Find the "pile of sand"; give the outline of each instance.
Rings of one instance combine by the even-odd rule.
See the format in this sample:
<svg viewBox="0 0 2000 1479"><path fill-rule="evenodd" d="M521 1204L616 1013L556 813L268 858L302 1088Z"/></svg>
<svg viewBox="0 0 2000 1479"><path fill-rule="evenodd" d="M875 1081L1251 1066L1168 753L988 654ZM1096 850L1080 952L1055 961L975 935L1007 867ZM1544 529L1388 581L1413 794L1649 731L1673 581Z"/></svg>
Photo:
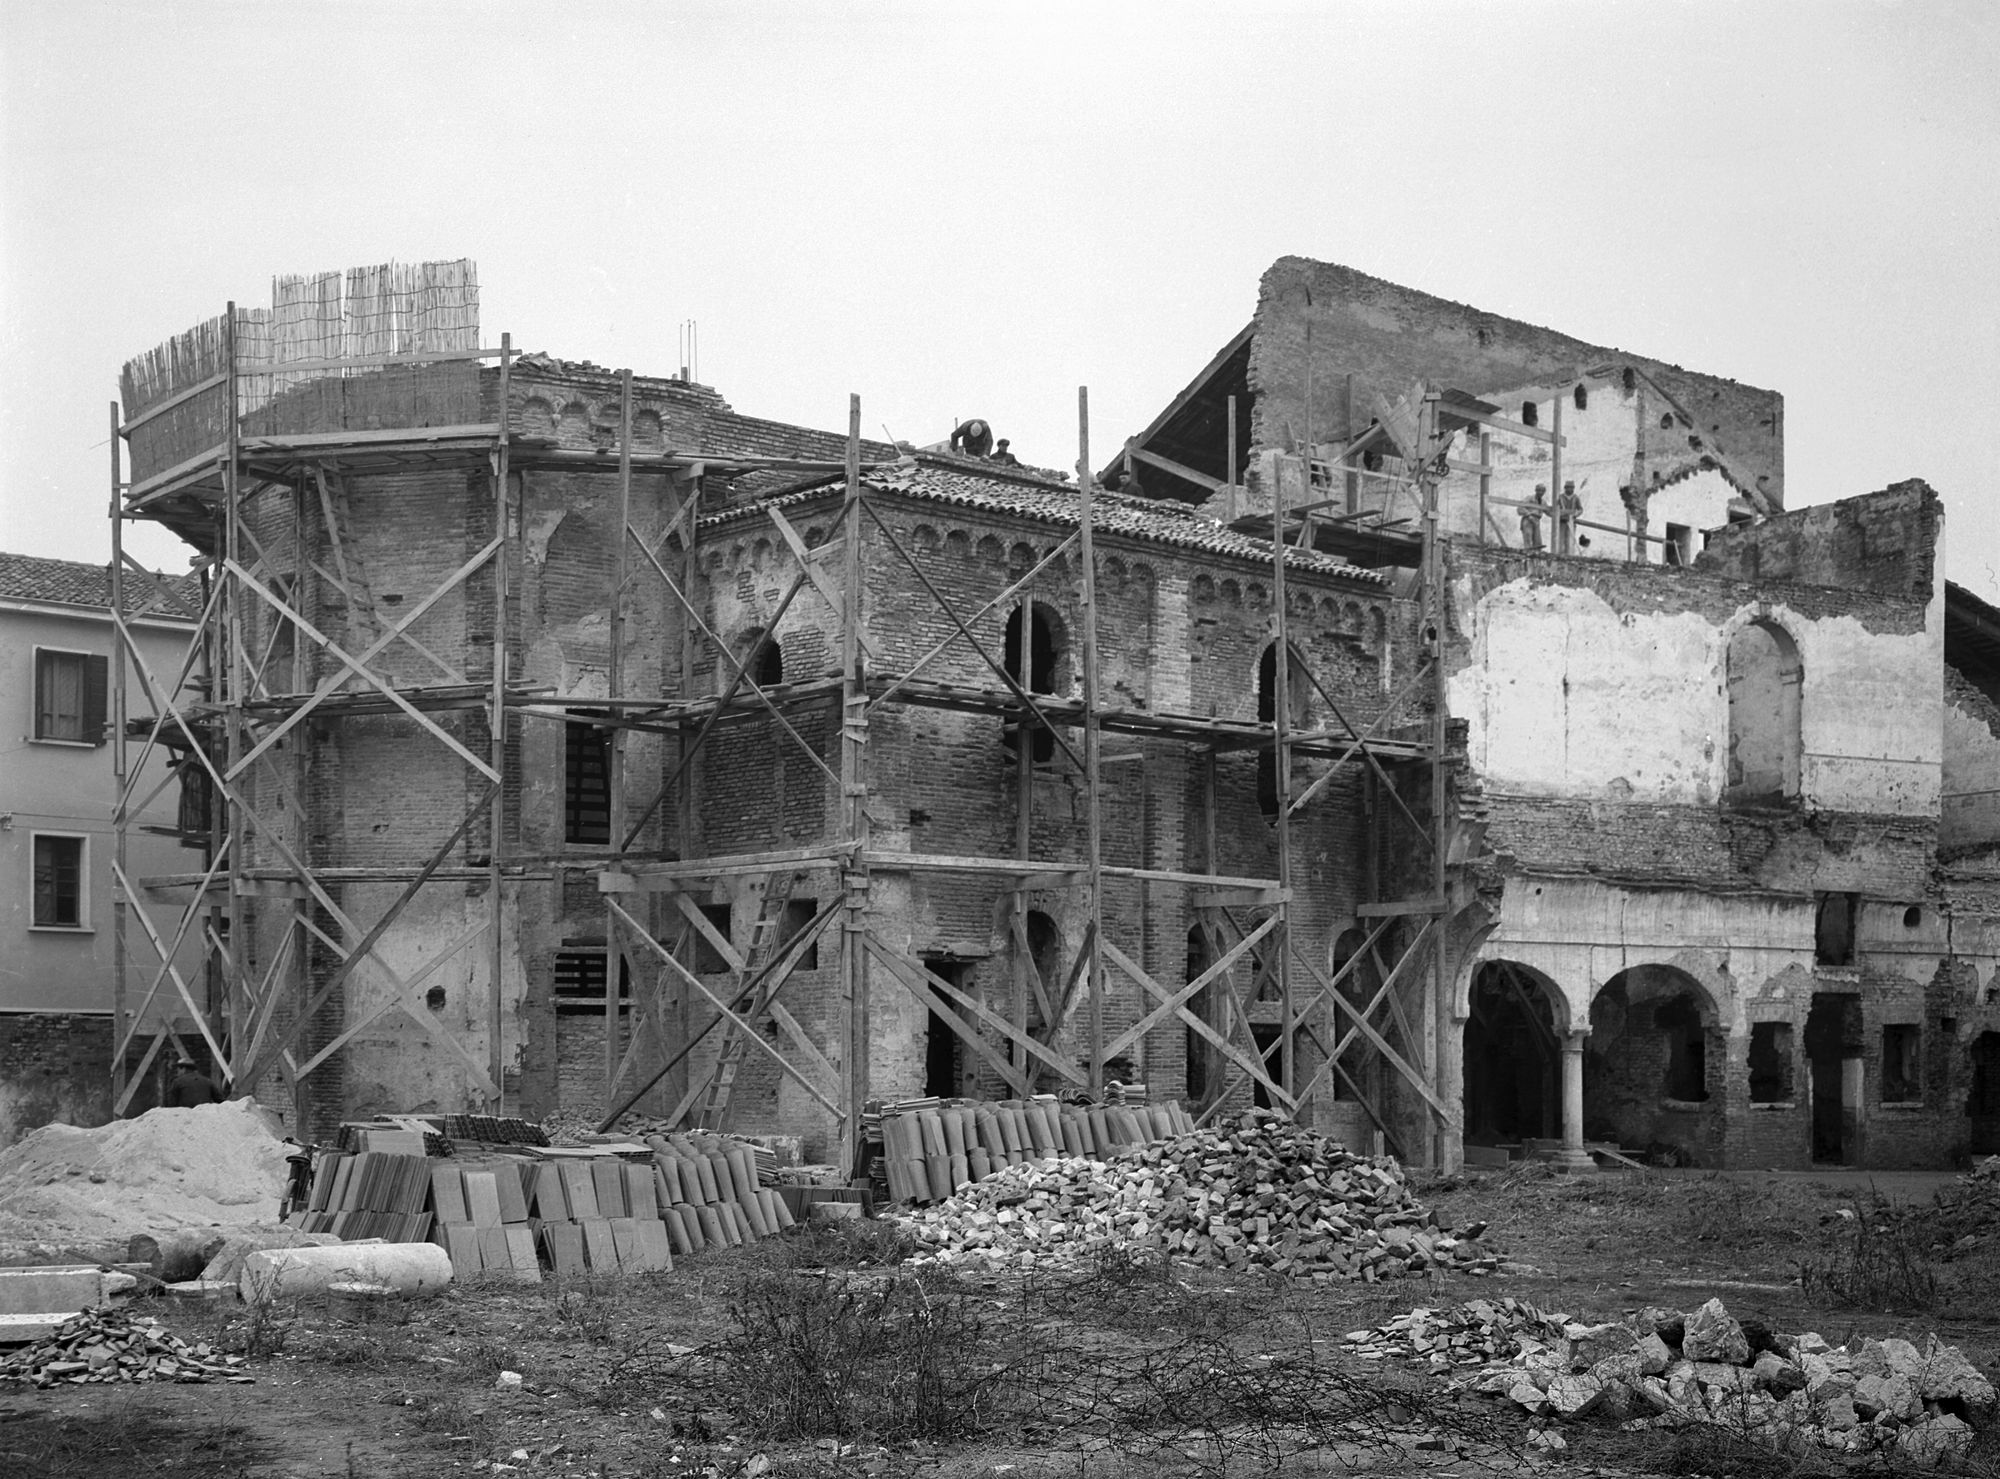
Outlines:
<svg viewBox="0 0 2000 1479"><path fill-rule="evenodd" d="M105 1243L181 1227L232 1226L275 1219L283 1192L290 1147L275 1135L266 1112L247 1099L193 1108L157 1108L141 1116L87 1129L62 1124L46 1125L0 1153L0 1242L75 1245Z"/></svg>

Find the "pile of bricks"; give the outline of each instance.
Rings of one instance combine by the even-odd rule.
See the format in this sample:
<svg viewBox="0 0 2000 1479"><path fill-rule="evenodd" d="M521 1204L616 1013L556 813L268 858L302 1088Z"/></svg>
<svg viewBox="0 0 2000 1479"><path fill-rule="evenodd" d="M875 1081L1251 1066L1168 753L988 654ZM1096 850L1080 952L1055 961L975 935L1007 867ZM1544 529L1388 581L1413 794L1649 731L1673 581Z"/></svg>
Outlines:
<svg viewBox="0 0 2000 1479"><path fill-rule="evenodd" d="M126 1383L155 1381L251 1383L254 1379L243 1372L244 1357L220 1353L207 1343L190 1344L167 1332L156 1320L136 1317L119 1308L79 1312L42 1340L0 1358L0 1380L48 1388L59 1384Z"/></svg>
<svg viewBox="0 0 2000 1479"><path fill-rule="evenodd" d="M1513 1355L1453 1384L1503 1398L1545 1419L1617 1421L1630 1430L1713 1423L1786 1452L1803 1443L1848 1453L1885 1454L1929 1465L1951 1462L1969 1450L1975 1434L1967 1419L1997 1408L1995 1388L1958 1350L1929 1337L1922 1349L1905 1339L1861 1340L1836 1348L1814 1332L1788 1336L1732 1318L1718 1299L1690 1312L1647 1310L1631 1321L1589 1325L1549 1315L1538 1332L1517 1331Z"/></svg>
<svg viewBox="0 0 2000 1479"><path fill-rule="evenodd" d="M1178 1103L1152 1104L1133 1102L1086 1106L1061 1104L1051 1095L1024 1100L943 1102L928 1100L886 1109L880 1117L883 1165L891 1201L942 1202L969 1182L978 1183L1010 1167L1062 1157L1103 1158L1192 1131L1193 1123Z"/></svg>
<svg viewBox="0 0 2000 1479"><path fill-rule="evenodd" d="M1512 1297L1492 1300L1474 1300L1449 1309L1416 1308L1372 1329L1350 1331L1344 1338L1349 1355L1362 1359L1400 1358L1425 1361L1435 1369L1490 1363L1518 1352L1520 1332L1562 1327L1566 1316L1545 1316L1531 1304Z"/></svg>
<svg viewBox="0 0 2000 1479"><path fill-rule="evenodd" d="M1076 1261L1102 1249L1151 1250L1210 1266L1317 1278L1373 1281L1441 1267L1488 1273L1498 1264L1475 1241L1483 1226L1456 1235L1438 1228L1435 1216L1414 1200L1394 1160L1353 1156L1334 1141L1265 1113L1252 1111L1229 1125L1120 1151L1101 1161L1075 1156L1004 1168L940 1205L909 1214L908 1223L938 1262L969 1258L1007 1267Z"/></svg>

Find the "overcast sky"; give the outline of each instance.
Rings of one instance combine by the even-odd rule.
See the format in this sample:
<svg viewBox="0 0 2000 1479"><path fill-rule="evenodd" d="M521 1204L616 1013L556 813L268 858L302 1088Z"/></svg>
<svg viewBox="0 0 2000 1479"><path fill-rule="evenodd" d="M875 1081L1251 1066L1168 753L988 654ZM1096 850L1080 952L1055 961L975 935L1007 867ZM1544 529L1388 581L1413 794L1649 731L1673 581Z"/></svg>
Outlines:
<svg viewBox="0 0 2000 1479"><path fill-rule="evenodd" d="M1089 385L1097 456L1147 421L1251 315L1260 272L1285 253L1326 259L1501 314L1784 393L1788 504L1821 503L1920 475L1946 499L1950 575L2000 601L2000 441L1983 420L2000 402L2000 4L1930 3L1491 3L1110 5L451 3L1 0L5 132L0 137L0 549L95 561L109 551L107 413L121 362L236 301L267 304L274 274L469 255L479 264L486 340L662 375L677 368L680 323L699 321L701 376L743 412L840 430L854 390L869 434L934 441L965 415L987 417L1027 461L1067 467L1076 460L1076 386ZM147 563L185 568L177 541L144 529L130 543Z"/></svg>

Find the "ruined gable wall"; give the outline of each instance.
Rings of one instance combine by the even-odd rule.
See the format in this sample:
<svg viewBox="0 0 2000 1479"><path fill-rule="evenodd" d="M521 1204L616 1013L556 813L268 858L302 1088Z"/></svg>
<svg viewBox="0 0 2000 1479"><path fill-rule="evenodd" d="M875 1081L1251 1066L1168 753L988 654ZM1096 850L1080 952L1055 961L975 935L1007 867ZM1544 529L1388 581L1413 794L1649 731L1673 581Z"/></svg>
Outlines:
<svg viewBox="0 0 2000 1479"><path fill-rule="evenodd" d="M1294 450L1310 435L1316 441L1347 432L1345 375L1354 373L1357 431L1372 415L1372 391L1393 403L1417 378L1478 393L1614 363L1636 365L1654 377L1696 420L1691 431L1708 439L1774 507L1783 507L1782 397L1775 393L1583 341L1402 287L1337 265L1288 256L1275 263L1262 279L1250 360L1254 445ZM1311 322L1312 400L1306 401L1307 321Z"/></svg>

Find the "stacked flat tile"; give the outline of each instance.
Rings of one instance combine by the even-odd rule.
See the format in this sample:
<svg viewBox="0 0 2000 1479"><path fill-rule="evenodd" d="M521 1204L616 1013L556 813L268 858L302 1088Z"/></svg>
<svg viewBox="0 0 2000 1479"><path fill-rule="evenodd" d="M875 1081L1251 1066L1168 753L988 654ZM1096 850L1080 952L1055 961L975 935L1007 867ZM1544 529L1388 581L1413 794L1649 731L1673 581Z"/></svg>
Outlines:
<svg viewBox="0 0 2000 1479"><path fill-rule="evenodd" d="M891 1200L923 1203L945 1201L961 1185L980 1181L1009 1166L1067 1156L1101 1158L1192 1131L1193 1121L1176 1101L1151 1104L1140 1101L1083 1106L1059 1104L1053 1096L1043 1095L1028 1100L982 1101L913 1101L885 1108L880 1119L883 1146L880 1161Z"/></svg>
<svg viewBox="0 0 2000 1479"><path fill-rule="evenodd" d="M423 1155L368 1150L353 1154L330 1152L317 1157L306 1207L297 1225L305 1232L331 1232L345 1240L377 1238L393 1242L423 1242L429 1237L433 1219L429 1210L431 1162Z"/></svg>
<svg viewBox="0 0 2000 1479"><path fill-rule="evenodd" d="M553 1153L544 1159L520 1162L535 1239L549 1267L561 1277L593 1273L667 1271L673 1267L671 1239L659 1209L654 1173L650 1165L630 1162L610 1154Z"/></svg>
<svg viewBox="0 0 2000 1479"><path fill-rule="evenodd" d="M711 1135L647 1136L646 1144L653 1153L653 1170L660 1211L675 1254L698 1254L711 1246L733 1246L775 1235L794 1225L793 1213L773 1188L762 1185L756 1146L742 1141Z"/></svg>
<svg viewBox="0 0 2000 1479"><path fill-rule="evenodd" d="M462 1279L482 1274L515 1278L522 1282L540 1282L541 1268L523 1175L534 1163L499 1157L488 1161L437 1161L429 1163L429 1187L436 1220L434 1240L451 1255L454 1277Z"/></svg>

